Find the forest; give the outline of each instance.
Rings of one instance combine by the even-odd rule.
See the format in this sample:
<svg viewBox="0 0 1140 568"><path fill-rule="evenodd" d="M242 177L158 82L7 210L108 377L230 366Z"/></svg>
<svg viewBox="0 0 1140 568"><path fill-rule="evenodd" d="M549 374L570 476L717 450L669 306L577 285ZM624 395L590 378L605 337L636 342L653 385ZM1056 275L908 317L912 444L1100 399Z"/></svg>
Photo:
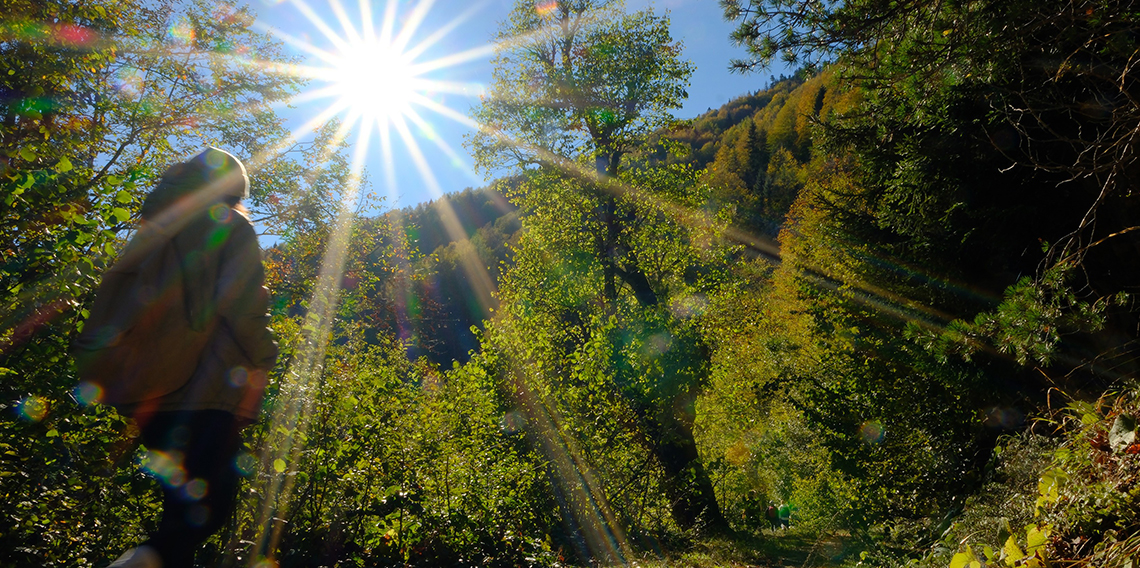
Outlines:
<svg viewBox="0 0 1140 568"><path fill-rule="evenodd" d="M241 61L292 63L282 45L255 28L252 9L213 0L0 0L0 474L0 566L105 566L156 527L162 466L149 459L133 422L80 390L69 347L81 331L102 273L114 262L161 172L206 144L268 159L252 164L250 210L261 233L274 330L281 352L257 423L245 430L239 509L199 556L199 566L683 566L1134 567L1140 565L1140 304L1140 162L1140 4L1126 0L721 0L707 15L733 22L748 59L723 62L755 77L757 90L690 120L675 119L693 71L662 10L630 11L612 0L517 1L498 38L494 74L470 117L481 126L465 145L480 171L499 177L419 206L376 213L341 205L352 180L350 152L330 120L307 142L292 141L278 105L303 88L302 79ZM799 69L791 76L760 78L778 60Z"/></svg>

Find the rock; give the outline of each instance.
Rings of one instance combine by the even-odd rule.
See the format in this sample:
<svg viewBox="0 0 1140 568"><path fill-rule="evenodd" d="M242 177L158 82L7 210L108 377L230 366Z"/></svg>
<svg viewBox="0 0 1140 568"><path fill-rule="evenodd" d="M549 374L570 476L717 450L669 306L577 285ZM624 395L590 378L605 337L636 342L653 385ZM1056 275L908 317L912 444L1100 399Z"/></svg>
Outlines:
<svg viewBox="0 0 1140 568"><path fill-rule="evenodd" d="M1136 441L1136 434L1137 422L1135 418L1126 414L1122 414L1117 417L1110 430L1108 436L1109 444L1114 453L1120 452L1126 449Z"/></svg>

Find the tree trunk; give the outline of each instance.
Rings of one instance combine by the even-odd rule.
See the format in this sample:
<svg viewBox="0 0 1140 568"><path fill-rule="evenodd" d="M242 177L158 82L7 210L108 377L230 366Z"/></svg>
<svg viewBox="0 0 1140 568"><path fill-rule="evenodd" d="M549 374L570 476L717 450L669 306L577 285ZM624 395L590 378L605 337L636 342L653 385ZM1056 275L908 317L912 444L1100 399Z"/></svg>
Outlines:
<svg viewBox="0 0 1140 568"><path fill-rule="evenodd" d="M617 272L615 263L616 249L619 231L615 196L607 191L602 187L597 188L602 197L602 205L601 218L603 226L603 233L600 239L597 253L602 264L604 285L603 296L610 315L616 314L616 305L617 293L616 280ZM618 166L620 162L620 154L608 154L600 153L595 159L595 166L596 172L600 178L611 177L616 177Z"/></svg>
<svg viewBox="0 0 1140 568"><path fill-rule="evenodd" d="M707 534L722 534L729 531L729 527L719 507L713 486L700 458L692 431L692 417L689 409L689 397L682 396L675 399L672 408L663 408L656 420L660 429L652 441L652 450L661 464L665 474L664 487L666 495L670 500L672 517L680 528Z"/></svg>
<svg viewBox="0 0 1140 568"><path fill-rule="evenodd" d="M665 474L665 492L671 503L671 512L674 520L681 529L715 534L727 532L729 528L719 507L712 484L700 458L692 431L691 397L682 395L660 408L651 416L650 433L650 450L661 464ZM617 277L629 285L640 305L649 310L659 304L659 297L652 289L648 279L637 265L618 268L620 226L615 195L600 189L603 196L601 216L604 233L598 240L598 252L603 268L605 302L611 315L616 313L617 289ZM620 153L598 155L595 160L596 173L601 177L616 178L621 158Z"/></svg>
<svg viewBox="0 0 1140 568"><path fill-rule="evenodd" d="M671 502L671 511L674 521L684 530L692 530L708 534L723 534L730 530L718 504L713 486L700 457L692 430L694 417L692 409L693 396L683 392L657 409L651 416L652 424L648 426L650 449L661 464L665 474L664 489ZM651 308L657 305L659 299L649 286L648 278L636 267L628 267L624 270L614 269L632 289L642 307Z"/></svg>
<svg viewBox="0 0 1140 568"><path fill-rule="evenodd" d="M617 238L616 201L612 195L606 195L603 207L603 223L605 232L602 239L602 246L600 251L603 267L604 289L605 301L611 316L616 313L616 301L617 297L616 278L617 271L615 263L616 243Z"/></svg>

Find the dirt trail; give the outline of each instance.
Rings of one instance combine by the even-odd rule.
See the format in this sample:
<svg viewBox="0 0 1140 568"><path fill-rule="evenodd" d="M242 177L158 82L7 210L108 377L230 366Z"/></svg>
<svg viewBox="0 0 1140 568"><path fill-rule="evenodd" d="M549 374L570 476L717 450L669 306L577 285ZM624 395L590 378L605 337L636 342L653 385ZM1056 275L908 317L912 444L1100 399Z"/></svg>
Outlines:
<svg viewBox="0 0 1140 568"><path fill-rule="evenodd" d="M849 553L843 541L840 537L832 535L817 540L809 539L793 534L777 534L772 536L772 547L767 551L770 559L768 566L775 568L823 568L840 566Z"/></svg>

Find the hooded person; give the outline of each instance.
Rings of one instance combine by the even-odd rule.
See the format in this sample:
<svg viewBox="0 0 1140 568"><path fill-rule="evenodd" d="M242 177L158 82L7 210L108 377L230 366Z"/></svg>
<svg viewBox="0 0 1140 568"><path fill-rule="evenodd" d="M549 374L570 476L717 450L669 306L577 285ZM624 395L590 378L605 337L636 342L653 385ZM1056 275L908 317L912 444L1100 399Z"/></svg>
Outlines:
<svg viewBox="0 0 1140 568"><path fill-rule="evenodd" d="M163 514L157 530L143 544L124 553L111 567L179 568L192 566L195 552L206 539L223 526L233 512L240 476L237 461L241 446L240 430L257 419L268 373L279 354L268 327L268 296L256 233L240 202L249 195L249 180L242 162L222 149L208 148L185 162L170 167L143 203L137 240L156 232L166 235L181 256L186 307L190 318L211 332L192 375L181 387L155 398L119 407L119 411L135 419L148 454L149 469L163 486Z"/></svg>

